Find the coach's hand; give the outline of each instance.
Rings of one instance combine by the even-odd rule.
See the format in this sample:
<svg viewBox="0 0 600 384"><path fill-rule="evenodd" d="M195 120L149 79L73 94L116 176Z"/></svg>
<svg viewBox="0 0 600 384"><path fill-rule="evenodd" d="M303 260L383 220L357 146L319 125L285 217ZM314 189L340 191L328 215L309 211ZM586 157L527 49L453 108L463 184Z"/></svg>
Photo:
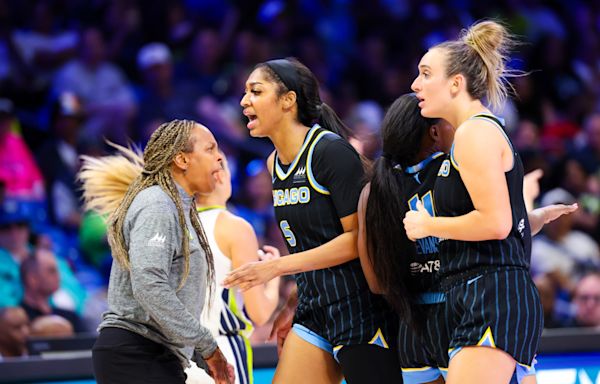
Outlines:
<svg viewBox="0 0 600 384"><path fill-rule="evenodd" d="M228 274L223 282L223 286L226 288L230 288L236 286L243 292L257 285L266 283L279 275L277 266L278 266L279 257L274 259L248 263L232 271Z"/></svg>
<svg viewBox="0 0 600 384"><path fill-rule="evenodd" d="M215 351L209 358L205 359L205 361L208 367L208 374L212 377L216 384L231 384L235 382L235 376L234 367L228 363L226 359L218 347Z"/></svg>
<svg viewBox="0 0 600 384"><path fill-rule="evenodd" d="M416 205L417 209L416 211L410 210L407 212L403 221L406 233L408 238L413 241L426 237L430 235L427 231L427 224L432 219L430 215L423 205L421 201L418 201Z"/></svg>
<svg viewBox="0 0 600 384"><path fill-rule="evenodd" d="M286 305L281 310L277 315L274 321L272 329L268 340L272 340L276 337L277 344L277 348L278 356L280 355L285 340L292 327L292 324L295 310Z"/></svg>

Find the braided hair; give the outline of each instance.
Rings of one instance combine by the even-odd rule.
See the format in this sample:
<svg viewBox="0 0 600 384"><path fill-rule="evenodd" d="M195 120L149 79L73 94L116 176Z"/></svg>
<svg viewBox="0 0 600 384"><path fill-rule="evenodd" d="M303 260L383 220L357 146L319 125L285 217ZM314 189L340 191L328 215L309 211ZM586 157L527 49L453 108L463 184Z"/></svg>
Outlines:
<svg viewBox="0 0 600 384"><path fill-rule="evenodd" d="M84 156L79 178L82 182L86 207L108 216L108 239L114 259L125 269L130 269L129 257L123 233L123 227L127 211L137 194L150 186L159 185L175 204L182 233L182 248L184 259L184 273L178 289L182 288L189 274L190 251L184 212L182 202L171 172L174 157L180 152L189 153L193 151L194 143L191 134L197 123L190 120L173 120L159 126L152 135L142 155L138 151L115 145L119 154L98 159ZM214 260L203 227L195 211L195 204L191 204L190 219L206 257L208 268L207 274L210 295L212 295L214 276Z"/></svg>

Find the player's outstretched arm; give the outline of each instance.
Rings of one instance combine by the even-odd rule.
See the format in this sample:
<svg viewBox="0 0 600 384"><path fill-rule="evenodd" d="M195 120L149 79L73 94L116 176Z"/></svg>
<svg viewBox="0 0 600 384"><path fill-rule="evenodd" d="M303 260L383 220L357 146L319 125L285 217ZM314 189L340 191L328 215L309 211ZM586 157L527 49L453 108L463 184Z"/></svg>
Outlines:
<svg viewBox="0 0 600 384"><path fill-rule="evenodd" d="M358 224L358 217L356 213L344 217L340 221L345 232L330 241L315 248L276 259L249 263L242 266L229 273L223 283L225 287L238 286L242 292L259 284L263 284L278 276L287 275L326 268L342 264L358 257L357 246Z"/></svg>

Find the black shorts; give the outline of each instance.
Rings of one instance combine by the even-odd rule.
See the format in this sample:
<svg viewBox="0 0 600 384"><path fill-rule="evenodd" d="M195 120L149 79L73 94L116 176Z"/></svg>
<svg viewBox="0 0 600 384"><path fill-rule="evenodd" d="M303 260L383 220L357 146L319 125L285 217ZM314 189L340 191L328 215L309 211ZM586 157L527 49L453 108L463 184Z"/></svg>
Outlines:
<svg viewBox="0 0 600 384"><path fill-rule="evenodd" d="M367 290L344 298L334 304L330 304L323 307L298 307L295 314L294 323L299 324L326 340L335 351L344 346L351 345L373 344L386 348L396 349L398 330L398 317L382 296L372 294Z"/></svg>
<svg viewBox="0 0 600 384"><path fill-rule="evenodd" d="M415 330L405 322L400 322L398 341L398 352L405 384L413 384L430 382L447 373L449 359L447 349L441 350L438 345L449 345L449 332L445 318L445 302L430 304L424 304L420 306L419 329Z"/></svg>
<svg viewBox="0 0 600 384"><path fill-rule="evenodd" d="M513 357L519 365L526 367L531 365L537 352L543 326L543 312L538 292L531 278L528 270L520 268L501 267L494 270L490 270L470 276L447 286L446 294L445 315L446 327L450 330L449 343L444 345L443 340L438 344L437 353L441 353L445 349L451 359L463 346L486 346L501 349Z"/></svg>

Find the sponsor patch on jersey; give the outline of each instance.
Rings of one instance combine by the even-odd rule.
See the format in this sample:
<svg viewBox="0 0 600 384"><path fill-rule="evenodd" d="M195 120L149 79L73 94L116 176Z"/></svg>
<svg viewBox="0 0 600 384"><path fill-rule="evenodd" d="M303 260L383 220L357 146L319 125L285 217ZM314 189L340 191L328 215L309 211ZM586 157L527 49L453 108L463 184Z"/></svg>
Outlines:
<svg viewBox="0 0 600 384"><path fill-rule="evenodd" d="M431 273L439 271L440 265L440 260L430 260L423 263L415 262L410 263L410 271L412 275L424 273Z"/></svg>
<svg viewBox="0 0 600 384"><path fill-rule="evenodd" d="M298 168L293 176L293 183L304 183L306 180L306 167L302 166L300 167L298 167Z"/></svg>
<svg viewBox="0 0 600 384"><path fill-rule="evenodd" d="M158 231L148 242L148 246L157 247L164 247L165 245L166 239L166 235L161 235Z"/></svg>

